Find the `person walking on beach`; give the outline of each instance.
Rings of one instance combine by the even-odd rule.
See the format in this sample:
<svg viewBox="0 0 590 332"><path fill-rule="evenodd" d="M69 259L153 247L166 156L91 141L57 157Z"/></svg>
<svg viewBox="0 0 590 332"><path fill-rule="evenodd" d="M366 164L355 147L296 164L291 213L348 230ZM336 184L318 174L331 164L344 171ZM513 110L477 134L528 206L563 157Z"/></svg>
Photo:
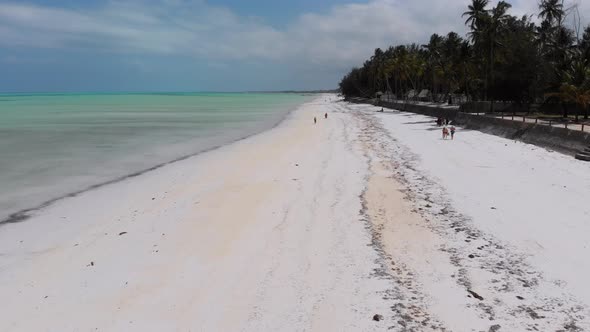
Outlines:
<svg viewBox="0 0 590 332"><path fill-rule="evenodd" d="M454 138L454 136L456 129L454 126L451 126L450 129L451 140L455 139Z"/></svg>
<svg viewBox="0 0 590 332"><path fill-rule="evenodd" d="M317 119L318 118L314 117L314 124L317 124Z"/></svg>
<svg viewBox="0 0 590 332"><path fill-rule="evenodd" d="M445 127L443 127L442 132L442 137L443 139L447 139L447 138L449 134L448 129L445 125Z"/></svg>
<svg viewBox="0 0 590 332"><path fill-rule="evenodd" d="M326 120L328 118L328 114L326 112L324 116L325 118Z"/></svg>

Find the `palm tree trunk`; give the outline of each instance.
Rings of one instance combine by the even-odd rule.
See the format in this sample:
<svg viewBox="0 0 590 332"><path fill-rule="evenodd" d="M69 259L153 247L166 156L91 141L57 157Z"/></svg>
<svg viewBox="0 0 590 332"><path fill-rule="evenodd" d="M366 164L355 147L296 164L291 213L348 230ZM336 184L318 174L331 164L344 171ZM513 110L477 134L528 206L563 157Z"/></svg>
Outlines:
<svg viewBox="0 0 590 332"><path fill-rule="evenodd" d="M488 89L493 88L494 76L494 39L493 37L491 41L490 52L490 61L489 59L490 67L490 76L489 74L490 84L488 85ZM493 94L487 93L490 98L490 113L494 113L494 98Z"/></svg>
<svg viewBox="0 0 590 332"><path fill-rule="evenodd" d="M433 75L433 79L432 83L431 98L434 103L436 100L436 80L434 72Z"/></svg>
<svg viewBox="0 0 590 332"><path fill-rule="evenodd" d="M467 100L469 100L468 82L467 78L466 69L465 63L463 61L463 78L465 86L465 95Z"/></svg>
<svg viewBox="0 0 590 332"><path fill-rule="evenodd" d="M485 68L484 88L484 101L488 101L488 80L489 72L488 68ZM488 63L487 65L486 63L486 67L489 67Z"/></svg>
<svg viewBox="0 0 590 332"><path fill-rule="evenodd" d="M388 93L389 92L391 92L391 88L389 83L389 79L387 75L388 74L383 75L385 76L386 85Z"/></svg>

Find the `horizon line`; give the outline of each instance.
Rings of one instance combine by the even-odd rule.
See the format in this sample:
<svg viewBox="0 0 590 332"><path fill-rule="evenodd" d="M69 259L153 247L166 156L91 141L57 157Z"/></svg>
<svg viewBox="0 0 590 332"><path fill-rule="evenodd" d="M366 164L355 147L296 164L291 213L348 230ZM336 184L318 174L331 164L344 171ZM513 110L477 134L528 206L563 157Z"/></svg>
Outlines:
<svg viewBox="0 0 590 332"><path fill-rule="evenodd" d="M9 95L32 94L171 94L194 93L310 93L333 92L339 91L339 89L321 89L299 90L253 90L221 91L217 90L189 91L168 91L164 90L160 91L92 91L31 91L9 92L0 92L0 95Z"/></svg>

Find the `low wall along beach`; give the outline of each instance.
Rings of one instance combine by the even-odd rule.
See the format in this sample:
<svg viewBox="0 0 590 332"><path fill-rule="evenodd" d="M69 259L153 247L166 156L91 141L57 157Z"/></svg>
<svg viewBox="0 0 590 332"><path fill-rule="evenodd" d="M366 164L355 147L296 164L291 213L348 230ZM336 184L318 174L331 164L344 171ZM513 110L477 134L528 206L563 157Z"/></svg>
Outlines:
<svg viewBox="0 0 590 332"><path fill-rule="evenodd" d="M573 155L578 151L583 149L590 144L590 132L586 132L533 123L522 122L461 112L457 109L446 108L429 105L424 105L408 103L390 102L381 102L380 106L393 109L436 117L441 117L450 119L456 124L469 129L479 130L486 133L517 140L555 150L559 152Z"/></svg>

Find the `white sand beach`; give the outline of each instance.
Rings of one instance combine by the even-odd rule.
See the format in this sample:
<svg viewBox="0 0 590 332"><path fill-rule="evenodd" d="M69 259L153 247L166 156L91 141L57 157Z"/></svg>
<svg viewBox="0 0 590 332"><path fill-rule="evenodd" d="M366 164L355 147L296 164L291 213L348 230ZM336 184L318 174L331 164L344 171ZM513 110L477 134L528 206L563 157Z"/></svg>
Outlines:
<svg viewBox="0 0 590 332"><path fill-rule="evenodd" d="M511 331L574 331L590 329L588 306L590 302L590 263L585 259L590 253L589 165L555 152L460 128L455 141L441 141L431 118L396 112L377 114L375 107L341 102L333 95L323 95L292 112L279 126L260 134L126 180L58 201L25 221L0 226L0 331ZM563 203L553 207L549 199Z"/></svg>

